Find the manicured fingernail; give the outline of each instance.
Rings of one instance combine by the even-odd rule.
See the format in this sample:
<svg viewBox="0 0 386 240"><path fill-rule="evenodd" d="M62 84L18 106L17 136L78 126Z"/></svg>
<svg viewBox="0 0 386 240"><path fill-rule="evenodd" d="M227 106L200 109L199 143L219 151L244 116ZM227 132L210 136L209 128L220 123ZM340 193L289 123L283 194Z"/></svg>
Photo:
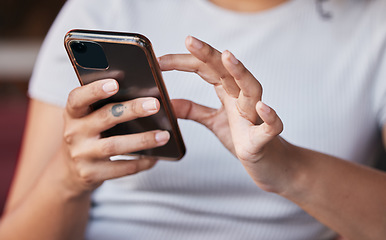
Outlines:
<svg viewBox="0 0 386 240"><path fill-rule="evenodd" d="M231 62L231 63L235 65L239 63L239 62L231 52L227 51L226 54L227 52L228 58Z"/></svg>
<svg viewBox="0 0 386 240"><path fill-rule="evenodd" d="M191 36L189 36L189 40L192 47L196 49L201 49L203 47L203 43L199 40Z"/></svg>
<svg viewBox="0 0 386 240"><path fill-rule="evenodd" d="M271 108L269 107L261 101L258 103L260 104L260 108L263 112L268 113L271 111Z"/></svg>
<svg viewBox="0 0 386 240"><path fill-rule="evenodd" d="M167 131L162 131L157 133L156 133L155 137L156 141L160 143L165 142L167 142L169 140L170 136L169 132Z"/></svg>
<svg viewBox="0 0 386 240"><path fill-rule="evenodd" d="M144 102L143 102L142 106L144 110L148 111L152 111L157 110L157 107L156 100L154 99L150 100L148 100Z"/></svg>
<svg viewBox="0 0 386 240"><path fill-rule="evenodd" d="M116 81L110 81L106 83L102 86L102 87L104 91L104 92L108 93L112 93L115 92L118 88Z"/></svg>

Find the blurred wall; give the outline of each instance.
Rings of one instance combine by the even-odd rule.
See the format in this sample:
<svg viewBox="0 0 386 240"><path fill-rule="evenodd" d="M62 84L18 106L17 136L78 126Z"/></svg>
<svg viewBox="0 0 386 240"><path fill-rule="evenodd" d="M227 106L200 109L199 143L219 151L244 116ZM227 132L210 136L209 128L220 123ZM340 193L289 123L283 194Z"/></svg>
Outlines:
<svg viewBox="0 0 386 240"><path fill-rule="evenodd" d="M30 38L43 38L51 24L57 13L65 1L63 0L0 0L0 38L23 38L21 39Z"/></svg>
<svg viewBox="0 0 386 240"><path fill-rule="evenodd" d="M65 1L61 0L0 0L0 110L0 214L1 214L5 200L16 164L22 137L28 102L26 92L33 65L43 39L58 12Z"/></svg>

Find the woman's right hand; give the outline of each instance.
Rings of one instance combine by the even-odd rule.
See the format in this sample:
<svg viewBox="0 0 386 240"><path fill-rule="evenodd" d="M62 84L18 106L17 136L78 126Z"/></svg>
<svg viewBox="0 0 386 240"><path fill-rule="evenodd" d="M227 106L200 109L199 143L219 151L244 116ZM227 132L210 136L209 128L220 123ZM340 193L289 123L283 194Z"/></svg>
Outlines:
<svg viewBox="0 0 386 240"><path fill-rule="evenodd" d="M145 98L141 98L119 103L108 104L98 110L91 112L89 105L99 100L107 98L117 93L119 87L116 81L112 79L106 79L97 81L75 89L70 93L64 113L64 138L62 149L67 157L65 162L68 167L67 186L76 195L92 191L101 184L105 180L117 178L136 173L151 168L156 163L157 159L149 157L142 157L136 160L121 160L111 161L109 157L161 146L167 143L170 137L169 132L159 130L133 134L101 138L100 133L110 128L119 123L155 114L159 111L160 107L159 101L155 98L149 97Z"/></svg>

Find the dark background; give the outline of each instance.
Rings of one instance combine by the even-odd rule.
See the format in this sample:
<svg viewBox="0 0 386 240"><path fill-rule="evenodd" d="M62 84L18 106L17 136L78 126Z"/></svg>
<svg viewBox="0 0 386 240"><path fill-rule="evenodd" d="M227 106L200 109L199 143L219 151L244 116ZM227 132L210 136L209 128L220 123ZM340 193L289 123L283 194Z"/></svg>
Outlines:
<svg viewBox="0 0 386 240"><path fill-rule="evenodd" d="M61 0L1 0L0 5L0 116L0 215L2 212L4 203L15 168L19 151L25 121L28 102L26 92L33 63L42 41L59 10L65 1ZM7 64L14 64L15 68L14 72L4 71L7 70ZM23 57L23 54L27 54L28 58ZM17 64L23 62L19 68ZM15 48L15 54L11 53ZM24 66L26 65L31 66L31 68Z"/></svg>

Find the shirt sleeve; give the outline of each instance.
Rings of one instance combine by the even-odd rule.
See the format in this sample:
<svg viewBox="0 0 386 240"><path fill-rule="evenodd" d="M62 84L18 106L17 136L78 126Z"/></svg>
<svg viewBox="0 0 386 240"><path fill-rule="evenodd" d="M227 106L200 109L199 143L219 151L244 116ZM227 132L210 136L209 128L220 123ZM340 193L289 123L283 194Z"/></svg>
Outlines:
<svg viewBox="0 0 386 240"><path fill-rule="evenodd" d="M80 85L66 52L64 45L64 37L67 32L72 29L108 29L111 24L111 16L115 6L108 1L98 0L68 0L65 4L52 25L45 39L41 48L30 80L28 93L31 98L64 107L66 103L69 92Z"/></svg>

